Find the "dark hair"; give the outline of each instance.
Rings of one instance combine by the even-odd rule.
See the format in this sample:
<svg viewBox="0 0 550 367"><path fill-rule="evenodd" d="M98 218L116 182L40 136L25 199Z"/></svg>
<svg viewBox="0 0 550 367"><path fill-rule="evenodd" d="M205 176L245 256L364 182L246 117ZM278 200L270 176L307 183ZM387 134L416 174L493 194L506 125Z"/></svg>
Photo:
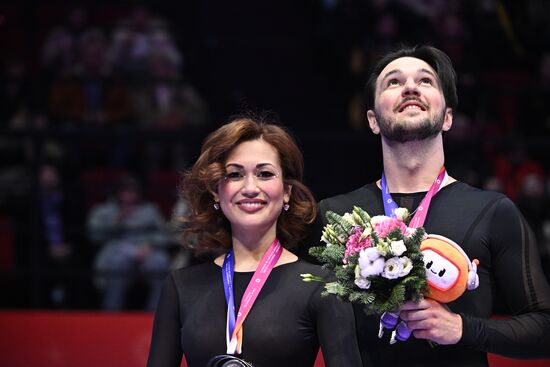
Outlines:
<svg viewBox="0 0 550 367"><path fill-rule="evenodd" d="M245 116L235 118L212 133L204 140L199 158L189 172L184 173L181 193L190 205L191 214L184 218L185 226L183 233L184 245L191 247L198 252L205 252L209 250L225 250L231 247L231 234L229 222L221 213L213 208L214 201L212 193L217 191L218 184L225 174L225 160L234 147L243 142L260 139L268 143L277 150L282 170L283 182L285 186L292 185L288 211L282 212L277 221L277 236L285 247L295 246L306 233L307 226L314 221L316 214L316 202L310 190L302 183L303 173L303 156L293 138L286 130L272 122L267 122L264 117Z"/></svg>
<svg viewBox="0 0 550 367"><path fill-rule="evenodd" d="M136 192L140 194L142 194L143 190L141 182L135 177L130 174L123 174L118 180L116 184L116 189L118 194L119 193L125 191L131 191Z"/></svg>
<svg viewBox="0 0 550 367"><path fill-rule="evenodd" d="M376 82L378 77L384 68L390 63L398 58L407 57L413 57L424 61L430 65L435 71L442 89L446 104L446 106L455 110L458 103L458 98L456 88L456 74L451 61L447 54L434 47L426 45L421 46L403 47L391 52L381 57L372 70L365 87L365 100L367 109L373 109L374 107L376 88Z"/></svg>

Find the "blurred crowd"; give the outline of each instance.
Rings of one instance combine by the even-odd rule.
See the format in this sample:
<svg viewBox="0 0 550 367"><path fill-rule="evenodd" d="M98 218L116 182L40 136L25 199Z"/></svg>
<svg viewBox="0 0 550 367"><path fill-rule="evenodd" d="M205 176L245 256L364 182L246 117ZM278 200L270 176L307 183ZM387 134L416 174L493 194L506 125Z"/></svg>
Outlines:
<svg viewBox="0 0 550 367"><path fill-rule="evenodd" d="M167 22L143 5L136 5L105 23L90 23L88 7L70 6L63 23L50 25L40 45L40 63L32 74L24 60L16 58L5 60L2 94L2 126L10 135L0 139L0 148L3 158L0 176L3 191L1 203L2 233L9 232L13 241L10 268L7 273L13 293L6 305L25 306L35 303L43 307L101 307L107 310L121 310L129 305L126 294L131 294L131 286L136 282L150 287L144 307L153 309L164 277L179 256L178 239L170 224L173 209L178 203L178 175L189 163L189 144L180 136L205 128L209 121L207 105L191 83L184 78L184 59Z"/></svg>
<svg viewBox="0 0 550 367"><path fill-rule="evenodd" d="M550 280L550 161L544 151L550 140L550 109L545 107L550 94L550 26L545 15L550 14L550 5L546 1L369 0L317 0L306 7L283 1L276 10L259 11L252 1L237 22L222 1L189 2L197 12L196 35L177 22L179 14L137 2L125 5L62 2L47 12L40 26L25 24L23 12L33 5L10 2L0 7L0 43L8 52L0 57L0 283L4 292L0 308L54 308L153 309L161 281L170 269L187 265L194 259L181 248L175 219L187 212L178 194L179 173L192 163L202 137L225 117L245 107L264 108L259 99L280 101L285 123L295 132L305 154L309 183L318 198L340 191L308 159L325 162L325 148L341 137L340 147L371 139L366 128L362 90L373 59L400 43L431 43L449 54L458 73L459 106L451 131L444 137L451 175L476 186L506 193L517 204L536 232L547 275ZM290 88L282 92L243 70L210 66L239 63L224 57L231 46L249 47L242 60L270 48L282 61L279 69L263 71L295 88L303 74L303 100L299 103L282 99L281 94L301 95ZM286 28L308 32L305 36L260 27L268 18L294 13L305 17L287 15ZM358 160L341 164L342 170L360 165ZM374 145L364 155L376 157L378 147ZM289 67L286 55L293 55L296 63ZM248 26L248 19L261 30ZM31 44L22 49L21 40Z"/></svg>

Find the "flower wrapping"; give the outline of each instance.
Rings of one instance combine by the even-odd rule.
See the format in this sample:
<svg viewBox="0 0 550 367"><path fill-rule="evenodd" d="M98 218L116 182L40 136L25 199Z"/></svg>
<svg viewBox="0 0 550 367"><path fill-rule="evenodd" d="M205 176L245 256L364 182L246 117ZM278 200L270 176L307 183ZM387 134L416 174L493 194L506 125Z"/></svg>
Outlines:
<svg viewBox="0 0 550 367"><path fill-rule="evenodd" d="M423 227L413 228L407 226L408 211L404 208L396 208L396 217L380 216L370 217L368 213L359 207L354 207L353 211L341 216L331 211L326 212L328 223L324 228L321 239L326 245L311 248L309 252L327 269L334 273L335 279L331 282L311 274L302 274L303 281L322 281L326 283L323 295L333 294L345 301L364 304L368 314L381 314L385 312L397 312L406 301L420 301L428 291L428 287L422 253L420 251L420 245L425 235Z"/></svg>

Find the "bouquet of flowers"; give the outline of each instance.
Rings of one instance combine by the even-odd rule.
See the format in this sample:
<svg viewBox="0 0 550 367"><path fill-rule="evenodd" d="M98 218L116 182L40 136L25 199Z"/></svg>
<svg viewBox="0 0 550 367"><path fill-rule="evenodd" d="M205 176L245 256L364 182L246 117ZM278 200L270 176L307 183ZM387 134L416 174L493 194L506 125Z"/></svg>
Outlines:
<svg viewBox="0 0 550 367"><path fill-rule="evenodd" d="M323 267L335 273L335 281L329 281L311 274L302 274L303 281L322 281L326 283L323 295L334 294L344 301L364 304L368 314L386 314L382 319L390 317L408 300L420 301L428 291L425 268L420 248L420 244L426 234L423 228L409 228L406 223L409 214L407 209L398 207L395 211L396 217L380 216L370 217L368 213L359 207L354 207L353 211L342 216L330 211L325 214L329 222L324 228L321 240L327 245L310 248L310 254L322 263Z"/></svg>

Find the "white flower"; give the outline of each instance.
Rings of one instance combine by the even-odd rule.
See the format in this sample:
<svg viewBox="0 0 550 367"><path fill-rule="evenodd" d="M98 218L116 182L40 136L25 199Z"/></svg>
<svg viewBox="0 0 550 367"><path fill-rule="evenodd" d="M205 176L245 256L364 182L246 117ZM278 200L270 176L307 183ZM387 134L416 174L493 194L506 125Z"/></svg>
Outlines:
<svg viewBox="0 0 550 367"><path fill-rule="evenodd" d="M373 275L379 275L383 270L385 261L383 257L378 257L376 260L372 261L369 260L365 254L362 260L360 254L359 264L361 271L360 273L361 277L366 278Z"/></svg>
<svg viewBox="0 0 550 367"><path fill-rule="evenodd" d="M403 222L406 220L409 215L409 212L407 208L405 208L399 207L394 210L394 213L397 219Z"/></svg>
<svg viewBox="0 0 550 367"><path fill-rule="evenodd" d="M360 268L361 269L365 268L371 264L372 262L368 257L366 250L361 250L359 254L358 263L358 265Z"/></svg>
<svg viewBox="0 0 550 367"><path fill-rule="evenodd" d="M372 262L373 261L380 257L381 255L377 247L370 247L362 250L361 249L361 254L362 254L368 258L368 260Z"/></svg>
<svg viewBox="0 0 550 367"><path fill-rule="evenodd" d="M373 216L371 219L371 224L373 227L377 224L382 222L388 219L388 217L384 215L376 215L378 216Z"/></svg>
<svg viewBox="0 0 550 367"><path fill-rule="evenodd" d="M361 277L365 278L372 275L378 275L382 272L384 265L385 260L380 255L376 248L371 247L360 251L358 262L360 269L360 273Z"/></svg>
<svg viewBox="0 0 550 367"><path fill-rule="evenodd" d="M382 276L388 279L396 279L400 277L400 274L403 269L403 265L400 261L398 257L392 257L385 262L385 265L383 269Z"/></svg>
<svg viewBox="0 0 550 367"><path fill-rule="evenodd" d="M407 257L405 256L401 257L400 256L399 260L402 266L402 269L399 275L400 278L409 274L413 267L412 261Z"/></svg>
<svg viewBox="0 0 550 367"><path fill-rule="evenodd" d="M360 277L358 278L356 278L354 282L356 286L362 289L367 289L370 287L371 283L371 281L367 279Z"/></svg>
<svg viewBox="0 0 550 367"><path fill-rule="evenodd" d="M405 245L403 240L399 240L397 241L392 241L390 245L391 251L395 256L401 256L407 249Z"/></svg>

